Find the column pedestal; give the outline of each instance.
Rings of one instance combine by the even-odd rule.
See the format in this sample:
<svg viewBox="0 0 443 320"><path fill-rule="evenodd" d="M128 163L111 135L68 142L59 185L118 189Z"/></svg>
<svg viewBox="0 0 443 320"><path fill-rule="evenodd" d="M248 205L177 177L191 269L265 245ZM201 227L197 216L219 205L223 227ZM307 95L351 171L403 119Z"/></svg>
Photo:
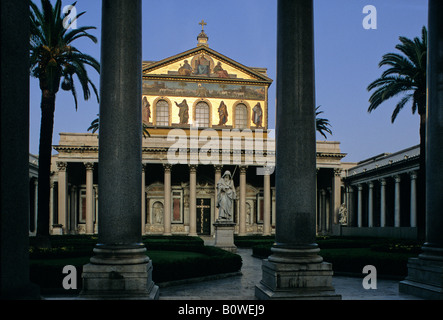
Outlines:
<svg viewBox="0 0 443 320"><path fill-rule="evenodd" d="M443 249L439 248L426 247L426 243L423 248L424 254L420 254L418 258L410 258L407 265L408 269L408 275L404 280L399 283L399 291L403 293L418 296L430 300L443 300Z"/></svg>
<svg viewBox="0 0 443 320"><path fill-rule="evenodd" d="M82 274L83 284L83 289L80 294L80 298L87 299L100 299L139 300L137 299L147 300L158 299L159 293L159 289L152 280L152 262L146 255L146 248L142 245L126 246L100 248L98 245L94 250L95 256L90 259L91 263L84 265Z"/></svg>
<svg viewBox="0 0 443 320"><path fill-rule="evenodd" d="M262 268L263 272L261 282L255 287L255 296L261 300L314 300L318 299L320 300L329 299L340 300L341 296L335 293L335 290L332 285L332 265L326 262L313 264L287 264L273 263L266 259L263 261Z"/></svg>
<svg viewBox="0 0 443 320"><path fill-rule="evenodd" d="M237 248L234 243L234 230L236 223L231 221L223 222L218 221L213 224L215 228L215 242L214 246L218 247L225 250L235 253L237 252Z"/></svg>
<svg viewBox="0 0 443 320"><path fill-rule="evenodd" d="M311 300L320 299L341 300L341 295L337 294L332 284L332 264L323 261L322 257L318 255L319 249L314 243L311 247L289 248L282 248L274 247L271 249L273 253L269 258L264 260L262 266L263 273L261 282L256 287L255 292L255 296L259 299L265 300L274 299L282 300L286 299L293 300Z"/></svg>

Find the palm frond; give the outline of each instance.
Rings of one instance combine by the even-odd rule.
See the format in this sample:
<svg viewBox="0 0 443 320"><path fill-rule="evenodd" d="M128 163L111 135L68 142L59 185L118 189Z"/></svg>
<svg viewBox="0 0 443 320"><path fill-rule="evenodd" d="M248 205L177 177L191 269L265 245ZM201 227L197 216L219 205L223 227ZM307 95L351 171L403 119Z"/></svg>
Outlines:
<svg viewBox="0 0 443 320"><path fill-rule="evenodd" d="M328 133L332 135L332 131L329 127L331 126L328 119L322 118L320 118L317 116L323 113L323 111L319 111L317 110L321 107L319 106L315 108L316 114L316 131L318 132L325 137L326 140L327 138L326 133Z"/></svg>
<svg viewBox="0 0 443 320"><path fill-rule="evenodd" d="M396 105L391 118L391 122L394 122L398 114L409 101L414 97L412 107L413 114L417 108L422 112L426 107L423 92L426 92L426 66L427 44L427 30L423 26L421 39L417 37L412 40L405 37L399 37L400 43L394 47L401 53L388 53L383 56L378 67L390 67L382 72L382 76L369 84L367 88L368 91L374 90L369 99L370 104L367 111L370 113L386 101L399 95L404 95Z"/></svg>

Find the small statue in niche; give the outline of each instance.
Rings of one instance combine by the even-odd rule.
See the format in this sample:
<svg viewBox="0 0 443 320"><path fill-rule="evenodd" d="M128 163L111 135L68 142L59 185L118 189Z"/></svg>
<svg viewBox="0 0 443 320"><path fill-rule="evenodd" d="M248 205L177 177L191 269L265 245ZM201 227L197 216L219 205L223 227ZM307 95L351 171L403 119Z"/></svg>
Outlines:
<svg viewBox="0 0 443 320"><path fill-rule="evenodd" d="M145 96L142 101L142 119L143 123L147 124L148 123L151 116L150 108L150 104Z"/></svg>
<svg viewBox="0 0 443 320"><path fill-rule="evenodd" d="M347 209L345 203L342 203L339 209L339 223L342 225L346 225L347 223Z"/></svg>
<svg viewBox="0 0 443 320"><path fill-rule="evenodd" d="M188 124L189 114L188 112L189 108L187 104L186 99L184 99L179 105L176 101L175 103L179 109L179 115L178 113L180 120L180 124Z"/></svg>
<svg viewBox="0 0 443 320"><path fill-rule="evenodd" d="M226 103L225 105L224 101L221 101L220 105L218 109L219 117L219 125L224 125L227 123L228 119L228 113Z"/></svg>
<svg viewBox="0 0 443 320"><path fill-rule="evenodd" d="M163 205L162 203L157 201L153 205L153 210L154 224L162 224L163 222Z"/></svg>
<svg viewBox="0 0 443 320"><path fill-rule="evenodd" d="M252 120L254 124L258 127L261 127L262 125L262 118L263 114L261 106L259 102L254 106L253 110L252 119Z"/></svg>

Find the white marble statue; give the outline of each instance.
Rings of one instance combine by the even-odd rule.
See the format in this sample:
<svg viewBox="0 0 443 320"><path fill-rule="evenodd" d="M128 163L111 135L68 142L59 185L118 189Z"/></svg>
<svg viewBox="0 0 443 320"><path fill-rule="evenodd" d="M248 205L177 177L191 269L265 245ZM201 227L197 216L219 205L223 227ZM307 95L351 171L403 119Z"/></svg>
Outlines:
<svg viewBox="0 0 443 320"><path fill-rule="evenodd" d="M218 221L233 221L233 204L236 197L236 193L232 179L230 171L226 171L221 178L217 183L217 204L216 206L219 210L219 214Z"/></svg>

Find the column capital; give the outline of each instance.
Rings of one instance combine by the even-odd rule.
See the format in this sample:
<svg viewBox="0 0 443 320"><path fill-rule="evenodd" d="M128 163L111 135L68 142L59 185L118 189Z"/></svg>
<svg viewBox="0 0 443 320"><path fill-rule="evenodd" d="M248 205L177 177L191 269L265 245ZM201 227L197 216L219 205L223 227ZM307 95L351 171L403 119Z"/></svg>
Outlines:
<svg viewBox="0 0 443 320"><path fill-rule="evenodd" d="M411 180L415 180L417 177L417 171L413 171L409 172L409 173Z"/></svg>
<svg viewBox="0 0 443 320"><path fill-rule="evenodd" d="M145 171L147 164L146 163L142 163L141 165L142 171Z"/></svg>
<svg viewBox="0 0 443 320"><path fill-rule="evenodd" d="M335 168L333 169L334 171L334 176L337 177L341 177L342 169L340 168Z"/></svg>
<svg viewBox="0 0 443 320"><path fill-rule="evenodd" d="M190 173L196 173L198 165L194 164L190 164L188 165L189 167Z"/></svg>
<svg viewBox="0 0 443 320"><path fill-rule="evenodd" d="M359 184L357 185L358 191L362 191L363 189L363 185L361 184Z"/></svg>
<svg viewBox="0 0 443 320"><path fill-rule="evenodd" d="M166 163L164 163L163 166L164 170L167 171L171 171L172 167L172 164Z"/></svg>
<svg viewBox="0 0 443 320"><path fill-rule="evenodd" d="M393 176L393 177L396 183L400 183L401 182L401 178L400 175L397 175Z"/></svg>
<svg viewBox="0 0 443 320"><path fill-rule="evenodd" d="M216 172L221 172L222 168L222 165L217 164L215 165L214 166Z"/></svg>
<svg viewBox="0 0 443 320"><path fill-rule="evenodd" d="M379 178L380 183L382 186L386 186L386 179L385 178L381 178L380 180Z"/></svg>
<svg viewBox="0 0 443 320"><path fill-rule="evenodd" d="M246 173L248 166L244 165L240 165L239 167L240 171L240 174L246 174Z"/></svg>
<svg viewBox="0 0 443 320"><path fill-rule="evenodd" d="M93 170L94 163L92 162L84 162L84 164L86 168L86 170Z"/></svg>
<svg viewBox="0 0 443 320"><path fill-rule="evenodd" d="M369 188L373 188L374 186L374 182L372 181L368 181L370 182L367 182Z"/></svg>
<svg viewBox="0 0 443 320"><path fill-rule="evenodd" d="M56 162L56 164L58 171L66 171L67 166L67 162L63 162L60 161Z"/></svg>

